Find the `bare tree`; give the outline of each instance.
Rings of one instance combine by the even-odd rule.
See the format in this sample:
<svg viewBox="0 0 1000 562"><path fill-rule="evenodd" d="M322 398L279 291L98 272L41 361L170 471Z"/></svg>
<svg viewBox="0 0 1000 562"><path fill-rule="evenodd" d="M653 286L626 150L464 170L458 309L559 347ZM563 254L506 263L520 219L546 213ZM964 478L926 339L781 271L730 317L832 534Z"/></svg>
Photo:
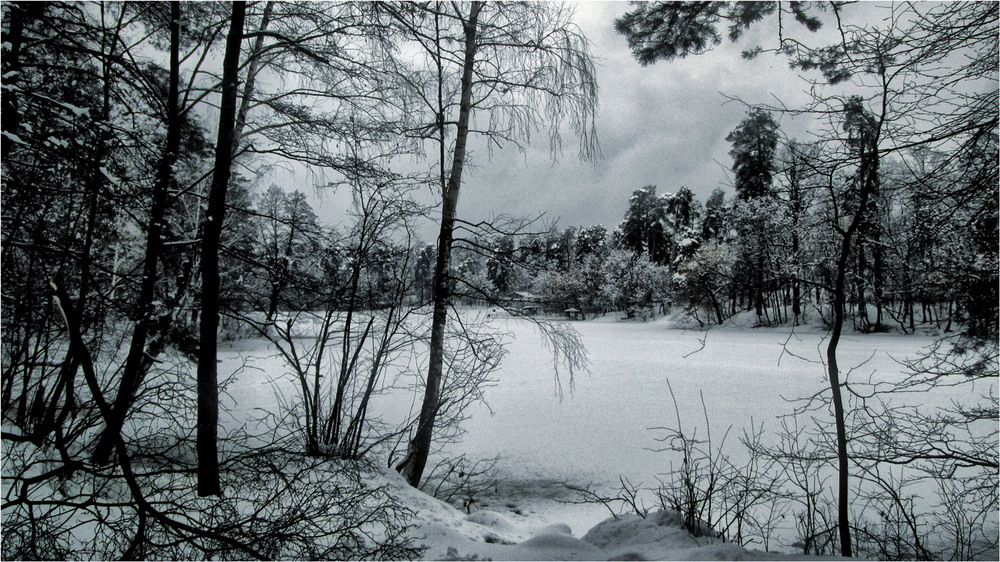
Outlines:
<svg viewBox="0 0 1000 562"><path fill-rule="evenodd" d="M414 319L418 304L406 302L413 284L409 272L414 253L411 247L413 219L423 216L426 210L411 199L409 192L416 188L403 178L370 186L363 177L357 176L351 213L354 223L342 241L330 240L328 250L339 254L329 271L318 280L291 279L287 287L314 294L312 300L298 300L301 308L269 319L263 330L291 369L297 396L292 405L305 441L306 454L359 459L372 448L398 435L399 428L372 427L368 406L379 390L393 382L386 380L396 368L404 371L411 351L421 342L419 322Z"/></svg>
<svg viewBox="0 0 1000 562"><path fill-rule="evenodd" d="M166 140L151 196L146 245L139 296L135 306L139 314L130 344L118 392L113 404L112 417L93 453L92 458L95 462L105 463L110 460L113 450L113 444L123 424L134 395L148 366L148 357L157 355L159 351L147 351L146 344L155 320L154 311L155 288L158 280L158 264L163 241L163 232L169 191L177 188L173 169L178 159L182 122L179 116L180 62L180 36L181 14L180 5L171 5L169 16L169 69L168 88L164 121L167 127Z"/></svg>
<svg viewBox="0 0 1000 562"><path fill-rule="evenodd" d="M406 71L414 94L432 118L412 134L433 141L437 147L442 210L434 277L433 310L429 362L420 418L406 456L396 467L414 487L420 483L430 449L435 421L439 411L446 328L453 276L451 258L457 219L457 207L471 134L483 134L490 146L527 142L539 121L549 124L550 145L555 155L560 147L560 127L566 120L581 140L580 154L587 159L596 155L597 146L593 122L597 99L593 65L584 39L570 22L567 8L552 4L487 4L476 2L469 5L384 6L385 13L422 52L427 65L415 71ZM475 115L489 124L480 129L473 126ZM454 144L449 148L446 132L454 129Z"/></svg>
<svg viewBox="0 0 1000 562"><path fill-rule="evenodd" d="M200 324L200 342L197 374L198 382L198 422L197 443L199 464L198 469L198 492L200 496L219 495L221 491L219 478L217 445L218 413L217 347L219 308L219 275L218 254L226 207L226 198L233 158L233 145L237 106L239 57L243 36L243 27L246 10L246 2L234 2L224 61L219 123L212 185L209 193L201 254L202 268L202 286Z"/></svg>
<svg viewBox="0 0 1000 562"><path fill-rule="evenodd" d="M189 360L171 347L191 350L174 338L174 322L189 315L183 304L196 301L195 281L200 267L196 251L205 198L200 191L211 172L197 106L215 102L221 81L204 67L229 22L229 5L113 4L60 4L13 8L4 4L4 183L3 249L4 557L57 558L84 556L95 558L289 557L294 558L414 557L415 552L401 533L408 512L378 490L347 477L344 495L326 488L330 477L345 477L357 465L320 459L299 467L277 442L271 450L237 431L222 436L236 452L226 460L235 473L259 477L235 482L228 498L197 499L190 493L195 475L191 425L198 405ZM216 287L225 289L235 247L233 210L215 214L237 200L212 192L210 228L221 246ZM234 19L229 37L237 49L245 39L267 37L280 47L256 40L250 53L296 50L298 45L286 36L256 33L248 38ZM236 103L227 103L224 114L237 115L220 126L216 155L231 161L240 136ZM247 183L220 164L214 184L238 196ZM288 482L286 476L328 470L327 477L308 485ZM237 90L235 57L228 56L224 82L227 95ZM261 69L249 64L242 99L254 99L253 78ZM267 3L258 14L265 33L277 3ZM19 90L8 100L8 71L15 73ZM8 38L18 46L16 61L6 57ZM317 35L336 36L323 18ZM95 438L108 456L93 460ZM77 524L93 529L92 536L79 535ZM8 34L9 15L19 21ZM294 28L295 15L281 21ZM24 320L24 329L7 330Z"/></svg>

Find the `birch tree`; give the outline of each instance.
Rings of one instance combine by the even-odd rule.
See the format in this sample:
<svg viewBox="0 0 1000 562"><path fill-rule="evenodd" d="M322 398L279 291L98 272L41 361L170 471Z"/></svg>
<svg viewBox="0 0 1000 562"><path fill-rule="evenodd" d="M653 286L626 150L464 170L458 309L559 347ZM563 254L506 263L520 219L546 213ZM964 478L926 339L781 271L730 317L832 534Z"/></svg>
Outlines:
<svg viewBox="0 0 1000 562"><path fill-rule="evenodd" d="M438 184L442 202L433 285L433 310L429 359L419 420L404 458L396 467L412 486L419 485L431 447L435 422L440 407L446 331L454 276L450 258L458 225L458 203L473 134L484 138L489 148L523 147L537 130L545 128L553 157L560 155L564 124L579 138L579 157L589 159L596 157L598 150L594 121L597 104L597 90L594 68L586 40L571 20L571 12L563 5L544 3L491 3L475 2L468 4L382 5L385 14L401 31L406 41L420 53L416 68L401 70L408 78L412 94L424 108L428 119L410 133L436 147Z"/></svg>

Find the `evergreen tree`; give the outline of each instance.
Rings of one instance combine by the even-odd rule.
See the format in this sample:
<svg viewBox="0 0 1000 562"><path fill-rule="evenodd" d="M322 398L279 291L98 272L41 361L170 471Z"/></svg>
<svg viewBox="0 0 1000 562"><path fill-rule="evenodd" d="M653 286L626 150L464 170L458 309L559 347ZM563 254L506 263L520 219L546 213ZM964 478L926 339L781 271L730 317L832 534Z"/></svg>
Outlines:
<svg viewBox="0 0 1000 562"><path fill-rule="evenodd" d="M773 178L778 137L778 127L770 112L759 108L752 108L738 126L726 138L733 146L730 153L734 161L735 188L744 218L739 224L738 235L742 251L741 256L748 274L749 282L747 286L759 323L765 323L765 294L768 274L765 270L767 257L770 252L771 233L767 228L769 220L774 217L767 212L774 197Z"/></svg>
<svg viewBox="0 0 1000 562"><path fill-rule="evenodd" d="M670 196L662 197L656 194L656 186L648 185L634 191L631 197L624 217L618 228L619 243L621 247L637 254L647 254L650 260L658 264L665 264L669 262L672 249L672 244L667 232L667 202Z"/></svg>
<svg viewBox="0 0 1000 562"><path fill-rule="evenodd" d="M778 126L770 112L760 108L753 108L735 129L725 139L733 145L729 153L733 159L733 169L737 196L745 201L773 195L772 189L776 150L778 145Z"/></svg>

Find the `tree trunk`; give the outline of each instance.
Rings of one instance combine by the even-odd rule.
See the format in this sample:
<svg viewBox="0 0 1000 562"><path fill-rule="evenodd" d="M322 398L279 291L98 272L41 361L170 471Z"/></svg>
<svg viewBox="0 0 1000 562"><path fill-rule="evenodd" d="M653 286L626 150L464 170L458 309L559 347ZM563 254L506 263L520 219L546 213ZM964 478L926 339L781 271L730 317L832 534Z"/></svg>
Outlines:
<svg viewBox="0 0 1000 562"><path fill-rule="evenodd" d="M802 205L798 182L798 177L795 175L792 182L793 183L791 193L793 201L792 218L792 254L794 262L793 264L792 295L792 311L794 318L794 326L800 325L802 312L801 303L801 290L800 286L801 270L799 226L799 217Z"/></svg>
<svg viewBox="0 0 1000 562"><path fill-rule="evenodd" d="M754 271L753 301L758 324L763 324L762 319L764 315L763 280L763 271L764 267L763 252L762 248L758 245Z"/></svg>
<svg viewBox="0 0 1000 562"><path fill-rule="evenodd" d="M249 56L250 61L247 72L247 76L239 108L237 113L232 145L232 152L234 156L239 154L239 147L245 129L247 116L249 112L256 78L263 63L259 55L263 48L264 34L262 33L256 37L253 48ZM265 324L269 324L275 319L278 308L278 302L283 286L282 277L278 276L272 283L267 316ZM273 0L266 2L262 15L260 31L265 31L269 25L274 4ZM285 264L282 264L282 274L285 269Z"/></svg>
<svg viewBox="0 0 1000 562"><path fill-rule="evenodd" d="M107 425L92 454L92 463L103 464L109 462L114 452L114 444L121 430L134 395L148 366L146 345L153 321L155 288L158 279L157 266L162 247L162 234L168 193L174 180L173 168L177 160L180 147L179 90L179 40L180 8L178 3L172 3L171 7L170 36L170 61L167 110L165 117L167 128L166 146L158 168L152 196L142 278L140 282L140 292L135 307L139 314L131 340L117 395L111 407L111 414Z"/></svg>
<svg viewBox="0 0 1000 562"><path fill-rule="evenodd" d="M268 301L268 314L265 322L269 324L276 319L281 295L285 288L288 277L288 270L294 247L295 227L295 218L290 216L290 220L289 233L283 254L280 258L280 263L276 265L277 271L272 272L273 279ZM236 151L234 146L234 156Z"/></svg>
<svg viewBox="0 0 1000 562"><path fill-rule="evenodd" d="M838 260L838 268L834 291L834 314L833 325L827 351L829 383L832 392L836 429L836 437L838 457L838 489L839 493L838 516L842 556L851 556L852 549L848 519L849 514L848 510L849 504L848 459L846 425L839 370L837 351L843 328L846 299L846 279L851 241L850 229L843 236L841 255Z"/></svg>
<svg viewBox="0 0 1000 562"><path fill-rule="evenodd" d="M859 240L857 246L857 270L855 274L856 300L856 317L855 324L856 328L866 333L871 331L871 323L868 315L866 293L866 282L865 275L868 268L866 256L866 249L863 240Z"/></svg>
<svg viewBox="0 0 1000 562"><path fill-rule="evenodd" d="M847 279L853 239L866 219L865 214L869 198L876 189L878 167L877 136L873 136L870 146L862 146L860 170L861 183L860 192L860 203L848 228L840 231L842 238L842 245L838 259L834 288L833 323L827 354L828 372L835 418L838 461L838 530L840 538L842 556L851 557L853 552L849 520L849 457L844 404L842 393L837 351L843 328L847 293Z"/></svg>
<svg viewBox="0 0 1000 562"><path fill-rule="evenodd" d="M876 310L875 330L881 330L883 322L884 274L884 255L879 228L879 225L875 225L873 229L875 233L876 239L872 247L873 257L873 298Z"/></svg>
<svg viewBox="0 0 1000 562"><path fill-rule="evenodd" d="M413 487L419 486L430 450L435 420L439 405L441 380L443 373L444 343L447 313L450 297L450 267L453 232L466 151L472 102L473 71L476 53L476 34L481 3L473 1L468 19L464 22L465 42L460 107L451 172L442 196L442 213L433 286L433 311L429 361L424 398L416 431L409 444L407 456L395 467ZM440 142L445 142L442 135Z"/></svg>
<svg viewBox="0 0 1000 562"><path fill-rule="evenodd" d="M242 139L252 99L256 78L263 64L260 54L263 48L264 34L260 33L256 37L253 48L249 56L249 64L239 109L237 115L232 141L232 152L235 157L239 152L239 145ZM259 30L263 32L268 29L275 1L269 0L265 5Z"/></svg>
<svg viewBox="0 0 1000 562"><path fill-rule="evenodd" d="M94 150L93 165L87 184L88 204L87 225L79 260L80 277L77 308L81 312L81 331L88 324L82 315L87 310L91 284L93 279L92 269L94 241L100 210L98 205L106 180L103 170L107 165L108 128L103 128L98 133ZM74 400L75 377L79 366L79 359L74 355L61 371L51 402L46 411L46 416L39 429L41 436L55 429L56 424L61 426L66 417L73 408ZM111 61L105 60L102 65L102 99L100 112L96 117L96 121L107 124L111 110L112 84ZM109 39L108 29L102 29L101 50L108 49L107 58L112 59L117 42ZM60 393L64 393L65 401L57 419L58 400ZM121 18L112 37L117 38L121 30Z"/></svg>
<svg viewBox="0 0 1000 562"><path fill-rule="evenodd" d="M246 2L233 2L231 25L227 38L223 69L218 135L215 152L215 167L208 199L208 208L204 226L202 252L202 297L200 321L200 342L197 371L198 419L197 424L198 496L220 495L221 491L219 475L217 446L218 424L217 338L219 319L219 298L220 280L218 255L225 212L226 195L231 173L238 84L239 55L242 39Z"/></svg>
<svg viewBox="0 0 1000 562"><path fill-rule="evenodd" d="M703 281L703 285L706 292L709 297L715 313L718 325L722 326L724 319L721 307L715 294L708 284L707 281Z"/></svg>

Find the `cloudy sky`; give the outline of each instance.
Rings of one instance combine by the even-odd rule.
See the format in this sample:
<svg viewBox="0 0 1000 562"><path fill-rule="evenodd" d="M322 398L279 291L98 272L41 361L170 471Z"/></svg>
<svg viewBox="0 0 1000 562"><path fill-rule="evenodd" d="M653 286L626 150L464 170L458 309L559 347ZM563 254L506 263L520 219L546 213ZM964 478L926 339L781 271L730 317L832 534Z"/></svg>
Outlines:
<svg viewBox="0 0 1000 562"><path fill-rule="evenodd" d="M774 95L784 100L800 99L804 84L788 69L786 59L766 54L751 62L739 57L741 49L760 40L765 47L776 41L765 28L755 29L736 46L725 42L708 54L642 67L632 57L624 37L615 32L612 22L630 8L626 2L595 1L574 3L578 23L592 44L592 54L597 58L600 106L596 125L604 157L592 164L577 161L575 142L565 138L565 156L553 164L545 138L521 154L514 148L496 151L490 159L484 149L473 154L476 167L465 178L458 214L472 220L504 213L529 217L545 211L547 221L558 219L558 227L602 223L611 228L622 218L631 192L644 185L656 185L658 194L688 185L702 202L718 186L732 193L729 183L730 147L725 138L746 114L746 106L727 101L723 94L736 96L750 103L775 102Z"/></svg>
<svg viewBox="0 0 1000 562"><path fill-rule="evenodd" d="M565 154L553 163L546 135L538 135L523 154L513 147L489 153L482 142L471 142L471 166L464 175L458 214L464 220L477 221L500 215L530 218L544 213L545 225L556 223L559 228L603 224L611 230L623 217L630 194L641 186L656 185L658 193L677 191L682 186L690 187L702 203L715 188L723 187L731 197L729 143L724 139L747 114L743 104L726 100L728 95L754 104L783 102L793 107L807 99L803 91L809 86L788 68L786 58L767 53L750 62L739 57L742 50L757 44L771 49L777 46L776 25L766 20L754 26L737 45L725 41L708 53L642 68L632 57L624 38L613 29L614 20L630 10L627 2L598 0L568 3L576 9L576 21L589 41L598 69L599 103L597 126L603 157L595 162L578 162L576 140L564 133ZM349 205L348 194L319 189L312 194L319 215L334 225L343 221L343 209ZM783 133L792 138L807 139L803 128L786 117L777 116ZM418 234L426 242L436 239L437 227L432 220ZM324 184L323 177L298 177L293 183Z"/></svg>

